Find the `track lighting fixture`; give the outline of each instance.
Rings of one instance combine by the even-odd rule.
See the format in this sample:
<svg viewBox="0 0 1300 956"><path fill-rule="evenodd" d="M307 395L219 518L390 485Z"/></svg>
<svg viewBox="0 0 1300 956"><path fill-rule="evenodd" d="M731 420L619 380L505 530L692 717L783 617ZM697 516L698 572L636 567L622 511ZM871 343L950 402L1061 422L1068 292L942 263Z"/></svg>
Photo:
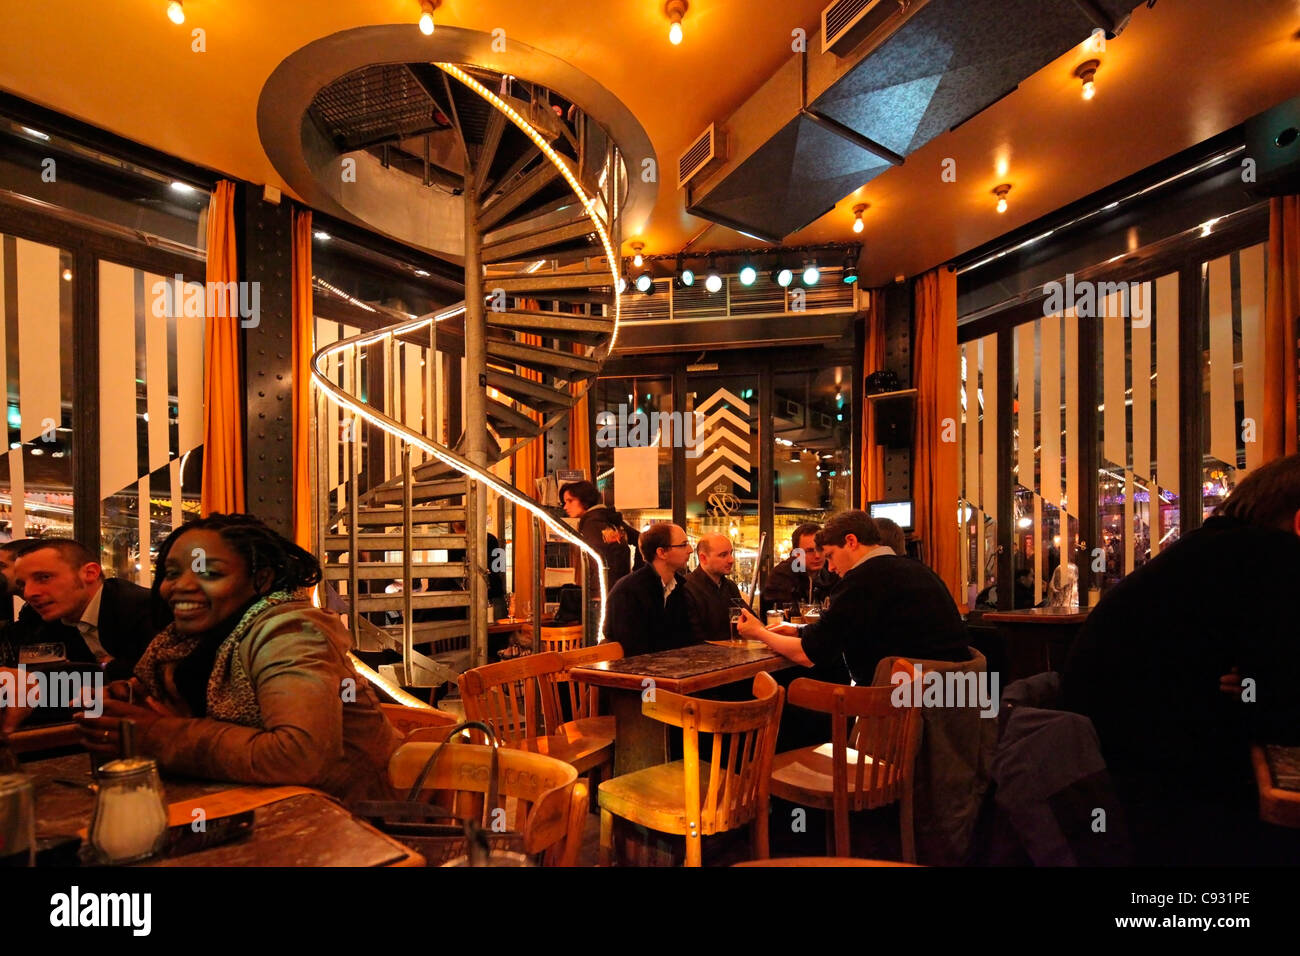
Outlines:
<svg viewBox="0 0 1300 956"><path fill-rule="evenodd" d="M808 287L815 285L819 280L820 276L820 272L815 260L805 260L805 265L802 277L803 284Z"/></svg>
<svg viewBox="0 0 1300 956"><path fill-rule="evenodd" d="M716 293L722 288L723 280L716 267L716 259L711 258L705 281L705 288L710 293Z"/></svg>

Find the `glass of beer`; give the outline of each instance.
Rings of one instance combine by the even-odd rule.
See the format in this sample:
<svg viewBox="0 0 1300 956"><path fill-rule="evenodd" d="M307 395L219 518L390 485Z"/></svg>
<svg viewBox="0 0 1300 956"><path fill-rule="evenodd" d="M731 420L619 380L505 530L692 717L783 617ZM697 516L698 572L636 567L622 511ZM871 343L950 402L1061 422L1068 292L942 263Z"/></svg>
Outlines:
<svg viewBox="0 0 1300 956"><path fill-rule="evenodd" d="M742 619L743 609L738 606L731 606L729 610L730 638L731 642L735 644L739 644L743 642L738 630L738 625Z"/></svg>

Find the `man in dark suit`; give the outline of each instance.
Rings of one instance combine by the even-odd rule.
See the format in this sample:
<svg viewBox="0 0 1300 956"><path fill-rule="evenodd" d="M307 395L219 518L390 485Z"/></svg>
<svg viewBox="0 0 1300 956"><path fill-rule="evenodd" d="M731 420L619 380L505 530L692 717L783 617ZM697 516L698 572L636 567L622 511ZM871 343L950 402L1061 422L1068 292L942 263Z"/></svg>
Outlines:
<svg viewBox="0 0 1300 956"><path fill-rule="evenodd" d="M697 545L698 566L685 580L689 617L695 642L730 640L730 610L735 605L743 603L738 587L729 576L734 569L735 559L731 541L723 534L707 534L701 537Z"/></svg>
<svg viewBox="0 0 1300 956"><path fill-rule="evenodd" d="M102 568L88 549L71 539L42 539L21 551L15 567L15 586L27 604L16 623L18 646L56 642L64 644L68 661L80 663L97 662L104 666L106 680L128 679L145 648L167 622L156 616L152 592L129 581L104 577Z"/></svg>
<svg viewBox="0 0 1300 956"><path fill-rule="evenodd" d="M646 563L618 581L608 596L605 628L606 640L621 643L626 657L693 644L686 592L686 578L682 571L689 557L690 545L684 530L672 523L653 524L639 537L639 546Z"/></svg>

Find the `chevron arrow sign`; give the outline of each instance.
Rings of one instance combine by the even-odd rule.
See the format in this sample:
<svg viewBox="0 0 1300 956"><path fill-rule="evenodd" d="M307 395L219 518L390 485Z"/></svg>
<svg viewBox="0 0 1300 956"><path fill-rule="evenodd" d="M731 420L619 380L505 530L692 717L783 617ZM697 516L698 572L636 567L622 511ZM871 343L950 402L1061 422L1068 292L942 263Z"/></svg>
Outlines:
<svg viewBox="0 0 1300 956"><path fill-rule="evenodd" d="M718 406L699 426L695 454L701 455L712 450L697 466L697 494L701 494L713 484L723 478L730 479L734 484L747 491L751 491L751 484L733 466L743 473L749 471L750 465L746 456L750 449L748 421L735 413L732 408L738 409L744 416L749 414L751 407L725 388L720 388L695 407L696 415Z"/></svg>

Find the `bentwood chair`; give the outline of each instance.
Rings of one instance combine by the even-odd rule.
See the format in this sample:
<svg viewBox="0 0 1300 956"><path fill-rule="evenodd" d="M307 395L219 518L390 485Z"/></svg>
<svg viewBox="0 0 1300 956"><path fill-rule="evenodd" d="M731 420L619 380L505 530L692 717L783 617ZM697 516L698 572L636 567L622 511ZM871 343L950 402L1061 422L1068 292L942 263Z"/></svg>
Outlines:
<svg viewBox="0 0 1300 956"><path fill-rule="evenodd" d="M521 835L526 855L541 856L542 865L576 866L588 801L588 789L572 766L552 757L502 748L498 750L498 807L484 807L490 784L491 746L464 743L446 744L419 742L402 744L393 754L388 764L389 783L399 792L411 789L432 754L441 747L450 748L439 756L421 791L439 791L438 800L448 805L457 820L476 819L487 829L497 808L510 813L506 802L513 798L513 814L506 817L508 829Z"/></svg>
<svg viewBox="0 0 1300 956"><path fill-rule="evenodd" d="M570 672L573 668L586 667L597 663L622 659L624 654L620 643L606 641L590 647L581 647L561 654L565 669L552 677L557 699L557 710L562 720L567 713L569 719L560 729L574 725L586 734L613 737L615 732L614 717L600 715L599 704L599 688L573 679Z"/></svg>
<svg viewBox="0 0 1300 956"><path fill-rule="evenodd" d="M899 803L902 856L908 864L916 861L913 821L913 774L920 737L920 714L911 704L910 668L901 691L909 706L894 707L895 685L849 686L801 678L792 682L787 693L790 705L831 715L832 742L776 754L771 775L771 794L798 805L831 811L835 857L851 857L849 813Z"/></svg>
<svg viewBox="0 0 1300 956"><path fill-rule="evenodd" d="M562 725L553 678L564 670L564 661L560 654L552 652L524 656L471 669L461 676L460 685L467 719L480 721L491 727L502 746L550 756L572 765L580 775L612 761L613 737L590 734L574 724Z"/></svg>
<svg viewBox="0 0 1300 956"><path fill-rule="evenodd" d="M583 624L569 626L547 627L540 627L540 633L541 651L546 652L552 651L562 653L582 647L585 639L585 634Z"/></svg>
<svg viewBox="0 0 1300 956"><path fill-rule="evenodd" d="M601 813L600 864L609 865L612 848L614 815L657 831L686 837L686 866L702 866L701 837L750 825L753 855L757 858L769 857L768 808L768 785L784 693L769 673L759 673L753 681L753 701L731 702L699 699L660 690L642 705L644 715L683 729L684 759L627 774L599 784L598 799ZM712 735L711 762L701 766L699 737L701 733Z"/></svg>
<svg viewBox="0 0 1300 956"><path fill-rule="evenodd" d="M409 742L420 740L442 740L446 737L445 729L461 721L454 715L434 708L418 708L395 704L381 703L380 708L391 725Z"/></svg>

